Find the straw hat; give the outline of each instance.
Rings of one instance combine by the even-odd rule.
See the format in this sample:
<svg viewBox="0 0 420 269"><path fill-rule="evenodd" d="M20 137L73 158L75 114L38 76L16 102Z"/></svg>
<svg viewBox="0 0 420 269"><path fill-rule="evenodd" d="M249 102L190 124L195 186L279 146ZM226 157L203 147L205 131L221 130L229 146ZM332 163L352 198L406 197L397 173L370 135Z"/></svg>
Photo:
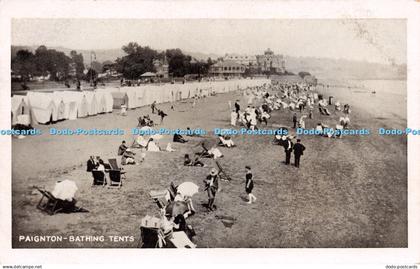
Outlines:
<svg viewBox="0 0 420 269"><path fill-rule="evenodd" d="M217 170L214 168L212 168L210 172L210 175L214 176L217 175Z"/></svg>

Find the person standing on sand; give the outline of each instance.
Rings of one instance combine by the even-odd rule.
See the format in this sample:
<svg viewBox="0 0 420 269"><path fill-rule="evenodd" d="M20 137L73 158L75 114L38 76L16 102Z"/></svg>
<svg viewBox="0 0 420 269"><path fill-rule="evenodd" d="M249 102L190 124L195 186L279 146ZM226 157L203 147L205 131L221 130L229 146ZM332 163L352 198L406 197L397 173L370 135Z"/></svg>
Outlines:
<svg viewBox="0 0 420 269"><path fill-rule="evenodd" d="M162 124L164 119L165 116L166 118L167 114L161 110L158 109L158 114L161 118L160 124Z"/></svg>
<svg viewBox="0 0 420 269"><path fill-rule="evenodd" d="M299 168L300 162L300 158L303 154L304 150L306 149L305 146L300 143L302 141L299 139L297 139L297 143L293 146L293 148L295 159L295 167Z"/></svg>
<svg viewBox="0 0 420 269"><path fill-rule="evenodd" d="M284 146L286 157L285 164L287 165L291 164L290 163L291 152L293 151L293 144L291 140L291 137L289 136L284 144Z"/></svg>
<svg viewBox="0 0 420 269"><path fill-rule="evenodd" d="M212 211L216 209L216 207L214 204L215 197L217 192L219 188L218 181L218 173L216 169L212 168L209 175L208 175L204 181L205 185L205 189L203 190L207 191L208 197L208 210Z"/></svg>
<svg viewBox="0 0 420 269"><path fill-rule="evenodd" d="M235 107L235 111L237 115L237 119L239 119L240 106L239 101L240 100L236 100L234 105Z"/></svg>
<svg viewBox="0 0 420 269"><path fill-rule="evenodd" d="M246 171L246 175L245 190L248 195L249 199L247 203L250 204L253 202L254 202L258 199L252 194L253 187L254 187L252 171L250 166L247 166L245 167Z"/></svg>
<svg viewBox="0 0 420 269"><path fill-rule="evenodd" d="M151 105L152 114L156 113L155 112L156 105L156 101L154 101Z"/></svg>
<svg viewBox="0 0 420 269"><path fill-rule="evenodd" d="M293 119L293 128L296 129L297 121L297 116L295 112L293 115L292 121Z"/></svg>

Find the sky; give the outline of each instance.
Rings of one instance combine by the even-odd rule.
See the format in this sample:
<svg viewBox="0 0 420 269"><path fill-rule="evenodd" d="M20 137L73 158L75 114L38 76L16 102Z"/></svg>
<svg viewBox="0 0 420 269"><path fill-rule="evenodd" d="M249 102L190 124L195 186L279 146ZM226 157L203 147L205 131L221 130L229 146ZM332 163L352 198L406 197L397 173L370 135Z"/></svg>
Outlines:
<svg viewBox="0 0 420 269"><path fill-rule="evenodd" d="M406 64L406 21L397 19L366 19L362 20L348 19L344 20L330 19L286 19L271 19L267 20L255 19L246 20L242 19L131 19L12 19L12 45L44 45L54 47L59 46L71 49L84 49L88 50L103 49L114 49L119 48L131 41L160 50L172 48L178 48L188 52L212 53L220 55L231 53L254 55L261 54L268 48L279 54L292 56L330 58L375 62L386 64Z"/></svg>

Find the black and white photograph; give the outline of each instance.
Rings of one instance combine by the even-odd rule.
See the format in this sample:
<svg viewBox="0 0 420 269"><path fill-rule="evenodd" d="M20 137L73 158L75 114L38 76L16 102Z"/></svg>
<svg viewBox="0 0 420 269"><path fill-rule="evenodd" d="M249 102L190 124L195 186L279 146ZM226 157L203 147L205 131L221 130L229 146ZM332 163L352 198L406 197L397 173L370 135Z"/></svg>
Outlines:
<svg viewBox="0 0 420 269"><path fill-rule="evenodd" d="M418 152L408 144L420 134L417 114L410 120L409 108L418 104L409 100L408 81L412 70L408 66L413 59L408 56L411 23L404 17L343 16L334 18L307 18L181 17L93 17L63 16L37 17L21 16L9 18L9 56L2 58L2 71L8 64L7 88L1 87L8 105L1 113L0 139L9 140L10 179L4 178L10 187L10 249L138 249L202 249L409 249L410 245L409 218L410 213L409 152ZM416 262L407 260L407 265L414 266Z"/></svg>

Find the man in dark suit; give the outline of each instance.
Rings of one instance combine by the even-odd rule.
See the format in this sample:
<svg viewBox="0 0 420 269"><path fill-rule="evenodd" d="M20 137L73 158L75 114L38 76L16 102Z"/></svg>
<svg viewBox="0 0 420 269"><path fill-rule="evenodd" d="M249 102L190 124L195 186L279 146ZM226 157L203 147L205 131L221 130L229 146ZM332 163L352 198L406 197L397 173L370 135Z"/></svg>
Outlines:
<svg viewBox="0 0 420 269"><path fill-rule="evenodd" d="M293 144L291 140L291 137L287 137L287 140L285 141L283 146L284 146L286 157L285 164L287 165L291 164L290 163L291 152L293 151Z"/></svg>
<svg viewBox="0 0 420 269"><path fill-rule="evenodd" d="M236 100L234 105L235 107L235 111L238 115L239 114L240 108L239 100Z"/></svg>
<svg viewBox="0 0 420 269"><path fill-rule="evenodd" d="M296 129L297 121L297 116L295 112L293 115L292 121L293 119L293 128Z"/></svg>
<svg viewBox="0 0 420 269"><path fill-rule="evenodd" d="M240 113L240 107L239 100L236 100L234 105L235 107L235 111L237 115L237 119L239 120L240 116L239 111Z"/></svg>
<svg viewBox="0 0 420 269"><path fill-rule="evenodd" d="M293 146L293 148L295 159L295 165L298 169L299 167L300 161L300 157L302 156L305 149L305 146L300 143L302 141L299 139L297 139L297 143Z"/></svg>

